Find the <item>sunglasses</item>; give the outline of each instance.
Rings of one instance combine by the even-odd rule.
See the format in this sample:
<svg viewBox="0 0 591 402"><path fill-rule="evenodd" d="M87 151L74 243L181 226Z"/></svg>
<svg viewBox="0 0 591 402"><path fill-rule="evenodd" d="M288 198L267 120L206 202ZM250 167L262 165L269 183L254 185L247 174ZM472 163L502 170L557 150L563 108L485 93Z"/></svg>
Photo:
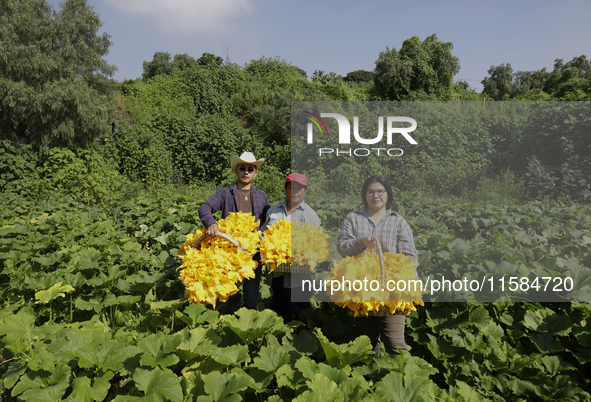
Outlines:
<svg viewBox="0 0 591 402"><path fill-rule="evenodd" d="M238 166L239 171L244 172L252 173L256 171L256 169L252 167L239 166L239 168Z"/></svg>

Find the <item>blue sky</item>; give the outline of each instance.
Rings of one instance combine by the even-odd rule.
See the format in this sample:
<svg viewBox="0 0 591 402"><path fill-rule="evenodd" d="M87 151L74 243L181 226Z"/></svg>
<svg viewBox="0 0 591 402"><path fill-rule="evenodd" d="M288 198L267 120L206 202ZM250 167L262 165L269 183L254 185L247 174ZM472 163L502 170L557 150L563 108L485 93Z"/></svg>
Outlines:
<svg viewBox="0 0 591 402"><path fill-rule="evenodd" d="M155 52L186 53L196 58L205 52L214 53L240 65L262 57L278 57L305 70L310 78L314 70L333 71L342 75L355 70L373 70L380 52L389 47L399 49L405 39L416 35L422 40L434 33L443 41L453 43L453 54L459 58L461 69L454 80L464 79L480 93L482 86L480 81L488 75L487 70L493 65L510 63L514 71L523 70L552 69L555 59L561 58L567 61L584 54L591 58L591 2L587 1L421 1L370 0L366 1L332 0L323 1L269 0L88 0L103 22L103 30L110 35L113 42L106 60L118 68L114 78L120 80L141 77L143 61L152 59ZM51 0L57 9L59 1Z"/></svg>

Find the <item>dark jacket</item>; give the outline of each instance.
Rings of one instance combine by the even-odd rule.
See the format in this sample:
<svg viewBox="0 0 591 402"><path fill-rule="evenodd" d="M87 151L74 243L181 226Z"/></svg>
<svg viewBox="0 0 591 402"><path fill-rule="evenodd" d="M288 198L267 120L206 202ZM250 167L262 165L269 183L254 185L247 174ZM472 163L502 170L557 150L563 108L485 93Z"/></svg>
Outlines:
<svg viewBox="0 0 591 402"><path fill-rule="evenodd" d="M199 217L206 228L217 222L213 217L213 213L222 210L222 219L228 217L231 212L238 212L238 197L241 196L235 183L233 186L220 189L207 201L200 206L199 211ZM270 206L269 200L265 192L251 185L251 197L253 209L253 214L259 222L259 226L264 222L266 213Z"/></svg>

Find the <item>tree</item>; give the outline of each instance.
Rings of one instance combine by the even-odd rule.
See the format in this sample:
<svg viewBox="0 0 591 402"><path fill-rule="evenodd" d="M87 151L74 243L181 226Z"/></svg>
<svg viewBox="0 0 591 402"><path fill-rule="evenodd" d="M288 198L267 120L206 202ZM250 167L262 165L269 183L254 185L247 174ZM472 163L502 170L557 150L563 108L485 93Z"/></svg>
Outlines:
<svg viewBox="0 0 591 402"><path fill-rule="evenodd" d="M543 89L546 82L550 75L544 67L543 69L535 71L517 71L513 76L513 84L512 97L523 96L531 91L538 91Z"/></svg>
<svg viewBox="0 0 591 402"><path fill-rule="evenodd" d="M492 66L488 71L489 77L484 78L481 82L483 85L483 92L492 98L497 101L510 98L513 90L512 80L513 82L513 70L510 64L502 64L498 66Z"/></svg>
<svg viewBox="0 0 591 402"><path fill-rule="evenodd" d="M190 68L195 65L198 61L189 55L185 53L183 54L176 54L173 60L173 70L178 69L182 70Z"/></svg>
<svg viewBox="0 0 591 402"><path fill-rule="evenodd" d="M142 65L143 67L142 79L145 81L157 75L164 74L169 74L172 72L172 68L171 55L166 52L156 52L153 57L152 61L144 61Z"/></svg>
<svg viewBox="0 0 591 402"><path fill-rule="evenodd" d="M578 57L574 57L571 61L564 63L562 59L556 59L553 70L545 84L544 90L557 98L568 98L568 94L573 94L579 92L586 93L591 91L591 62L583 55Z"/></svg>
<svg viewBox="0 0 591 402"><path fill-rule="evenodd" d="M298 67L295 67L303 78L307 79L307 72L304 70Z"/></svg>
<svg viewBox="0 0 591 402"><path fill-rule="evenodd" d="M142 78L145 81L155 76L163 74L171 74L175 69L183 70L191 67L197 63L203 64L199 62L203 57L196 61L194 58L187 54L179 54L175 55L173 60L171 60L171 55L166 52L156 52L154 55L153 60L149 62L144 60ZM204 53L205 55L209 53Z"/></svg>
<svg viewBox="0 0 591 402"><path fill-rule="evenodd" d="M591 92L591 62L584 56L575 57L570 61L565 63L562 59L555 59L553 71L549 73L545 68L535 71L518 71L514 73L510 64L502 64L498 66L493 66L488 70L489 76L482 81L484 87L483 92L495 100L505 100L509 99L524 100L588 100Z"/></svg>
<svg viewBox="0 0 591 402"><path fill-rule="evenodd" d="M453 87L453 77L460 70L459 59L452 54L453 45L449 42L441 42L434 33L422 42L417 36L405 40L399 52L394 48L387 47L385 51L381 52L376 62L374 83L376 91L382 98L393 100L448 100Z"/></svg>
<svg viewBox="0 0 591 402"><path fill-rule="evenodd" d="M198 64L202 66L221 66L223 63L223 58L212 53L208 53L206 52L202 54L202 55L197 61Z"/></svg>
<svg viewBox="0 0 591 402"><path fill-rule="evenodd" d="M459 89L466 90L470 90L470 86L466 81L462 80L461 80L456 83L456 87Z"/></svg>
<svg viewBox="0 0 591 402"><path fill-rule="evenodd" d="M311 78L312 82L316 82L324 85L327 84L334 84L338 83L342 81L342 76L333 72L326 73L325 71L319 70L315 70Z"/></svg>
<svg viewBox="0 0 591 402"><path fill-rule="evenodd" d="M344 77L343 81L348 82L354 82L358 83L369 82L373 81L375 74L375 73L369 71L363 70L355 70L357 71L350 72Z"/></svg>
<svg viewBox="0 0 591 402"><path fill-rule="evenodd" d="M42 151L54 146L68 146L86 144L108 130L113 111L112 96L114 92L114 83L109 78L116 69L103 59L111 45L110 36L105 33L100 37L97 33L102 24L92 7L84 0L64 0L58 13L46 0L0 0L0 41L2 48L0 60L0 137L20 144L29 143Z"/></svg>

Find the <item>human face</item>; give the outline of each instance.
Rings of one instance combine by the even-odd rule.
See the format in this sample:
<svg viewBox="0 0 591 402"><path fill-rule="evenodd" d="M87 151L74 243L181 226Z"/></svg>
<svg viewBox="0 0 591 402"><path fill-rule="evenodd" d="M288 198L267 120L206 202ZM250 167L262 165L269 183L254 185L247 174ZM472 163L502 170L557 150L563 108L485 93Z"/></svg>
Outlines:
<svg viewBox="0 0 591 402"><path fill-rule="evenodd" d="M307 191L307 187L297 182L292 181L287 183L286 188L286 195L288 200L289 200L292 207L299 205L304 199Z"/></svg>
<svg viewBox="0 0 591 402"><path fill-rule="evenodd" d="M249 185L256 176L257 174L257 169L255 165L243 164L237 164L235 171L239 184L244 185Z"/></svg>
<svg viewBox="0 0 591 402"><path fill-rule="evenodd" d="M386 205L388 200L388 196L387 192L385 188L382 184L378 182L373 182L368 188L365 195L368 206L368 210L371 212L376 212L386 208Z"/></svg>

